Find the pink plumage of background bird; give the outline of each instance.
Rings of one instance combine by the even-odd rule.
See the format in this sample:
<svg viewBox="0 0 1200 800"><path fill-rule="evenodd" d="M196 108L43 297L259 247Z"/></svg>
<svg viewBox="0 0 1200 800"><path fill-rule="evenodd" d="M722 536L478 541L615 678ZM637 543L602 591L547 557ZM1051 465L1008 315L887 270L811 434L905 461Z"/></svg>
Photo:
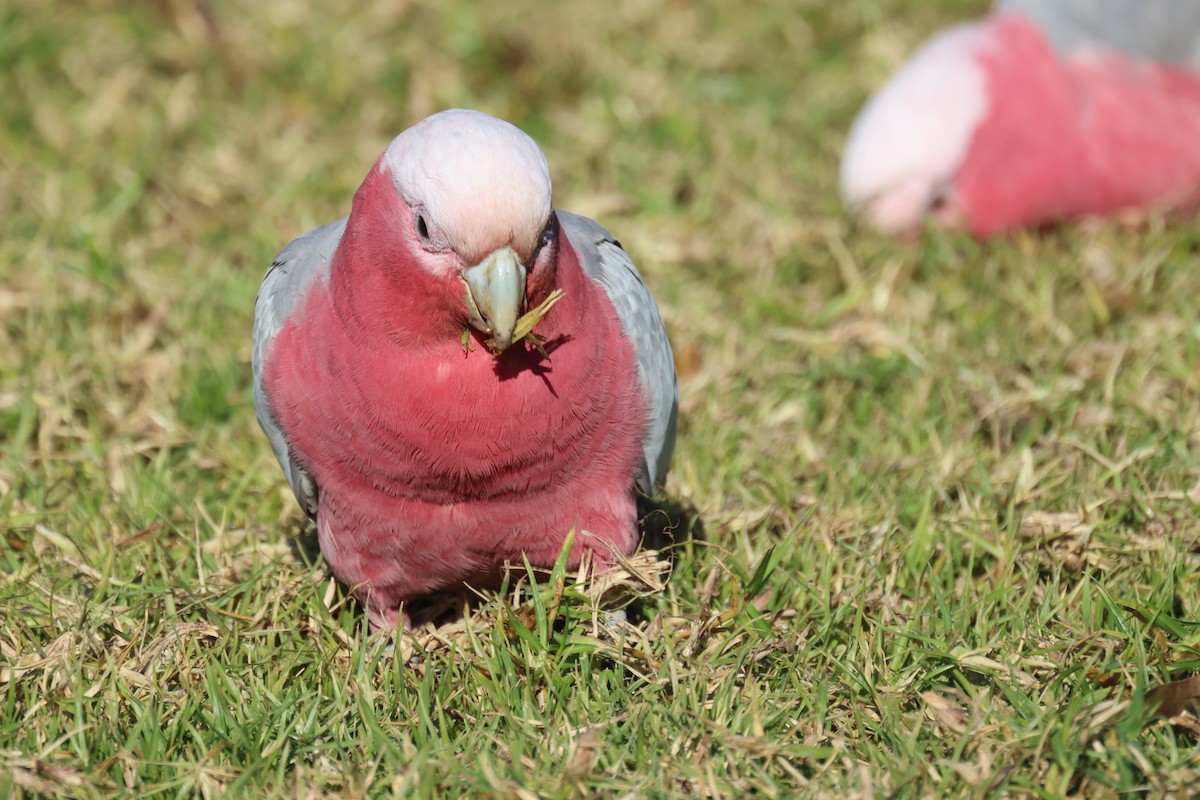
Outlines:
<svg viewBox="0 0 1200 800"><path fill-rule="evenodd" d="M300 237L281 250L268 271L257 299L253 337L254 399L258 418L302 508L315 520L321 550L333 573L364 601L373 629L403 624L402 603L466 582L482 587L494 582L504 561L551 566L572 529L577 532L569 560L575 566L588 550L600 567L638 546L635 490L650 494L663 482L674 446L678 401L672 353L659 311L637 270L616 239L595 221L553 209L547 160L532 139L514 126L478 111L452 110L433 115L395 138L357 190L349 216ZM517 319L558 289L565 293L536 327L545 352L514 339Z"/></svg>
<svg viewBox="0 0 1200 800"><path fill-rule="evenodd" d="M1200 4L1158 0L1010 0L978 22L956 26L934 36L868 101L852 127L843 155L840 181L843 200L882 230L910 232L929 214L939 224L964 227L978 237L1054 221L1155 209L1191 208L1200 203Z"/></svg>

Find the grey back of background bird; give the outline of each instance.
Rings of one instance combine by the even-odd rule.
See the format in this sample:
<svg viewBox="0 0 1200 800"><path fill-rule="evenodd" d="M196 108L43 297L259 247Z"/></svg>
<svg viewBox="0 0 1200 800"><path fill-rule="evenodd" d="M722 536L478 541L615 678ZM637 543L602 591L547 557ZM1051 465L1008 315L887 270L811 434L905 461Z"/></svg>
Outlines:
<svg viewBox="0 0 1200 800"><path fill-rule="evenodd" d="M1047 37L1056 50L1064 53L1096 46L1113 48L1131 56L1200 68L1200 3L1195 0L998 0L996 9L1019 12L1030 19Z"/></svg>

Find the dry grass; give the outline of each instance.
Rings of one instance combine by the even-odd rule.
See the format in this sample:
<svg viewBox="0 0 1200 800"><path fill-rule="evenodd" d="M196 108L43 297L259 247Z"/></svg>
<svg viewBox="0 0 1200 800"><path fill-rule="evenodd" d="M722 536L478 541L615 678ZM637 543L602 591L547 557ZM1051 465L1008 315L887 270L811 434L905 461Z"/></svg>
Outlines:
<svg viewBox="0 0 1200 800"><path fill-rule="evenodd" d="M229 2L17 3L0 12L0 216L0 643L0 794L79 796L655 796L1186 796L1197 777L1194 716L1150 716L1146 689L1196 670L1200 611L1200 371L1200 228L1194 219L1088 225L981 244L934 230L912 245L876 237L845 220L833 191L840 139L864 95L930 31L980 4L871 2L530 4ZM679 359L683 421L668 494L698 509L705 535L676 543L667 587L634 601L623 624L557 573L535 591L485 602L470 623L424 631L390 651L321 569L294 554L300 516L255 425L249 399L249 322L261 272L287 238L340 215L369 164L395 133L429 112L456 104L494 112L529 130L548 152L560 207L598 216L629 247L661 302Z"/></svg>

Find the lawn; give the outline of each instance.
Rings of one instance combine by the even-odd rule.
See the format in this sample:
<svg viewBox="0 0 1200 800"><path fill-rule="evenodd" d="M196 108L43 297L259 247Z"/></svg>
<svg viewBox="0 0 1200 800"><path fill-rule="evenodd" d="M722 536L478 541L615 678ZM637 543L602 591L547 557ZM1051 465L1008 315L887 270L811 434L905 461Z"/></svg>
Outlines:
<svg viewBox="0 0 1200 800"><path fill-rule="evenodd" d="M615 0L611 3L301 2L297 0L10 1L0 12L0 722L0 796L794 797L1186 796L1200 778L1194 717L1154 714L1146 692L1200 665L1200 473L1200 224L1195 217L1090 223L980 242L937 230L903 243L865 231L846 216L834 191L840 143L861 101L927 34L984 4L887 0ZM291 237L346 213L353 190L391 137L425 115L449 106L477 107L511 120L539 140L552 166L557 206L594 216L615 231L642 269L664 312L680 371L681 431L667 493L701 520L671 548L673 575L630 608L630 626L600 635L590 602L575 591L484 605L469 629L418 656L365 633L364 615L293 544L304 532L300 513L255 422L250 397L250 325L257 286L274 253Z"/></svg>

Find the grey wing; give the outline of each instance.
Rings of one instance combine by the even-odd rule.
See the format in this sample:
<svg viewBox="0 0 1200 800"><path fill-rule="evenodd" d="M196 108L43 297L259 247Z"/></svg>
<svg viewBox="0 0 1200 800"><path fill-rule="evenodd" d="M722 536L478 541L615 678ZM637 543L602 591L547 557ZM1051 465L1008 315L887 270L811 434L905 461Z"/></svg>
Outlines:
<svg viewBox="0 0 1200 800"><path fill-rule="evenodd" d="M998 0L996 6L999 10L1019 12L1032 21L1047 37L1056 49L1064 53L1084 48L1101 47L1113 48L1133 57L1200 67L1200 3L1183 0Z"/></svg>
<svg viewBox="0 0 1200 800"><path fill-rule="evenodd" d="M257 296L253 330L252 364L253 378L253 399L257 418L300 505L310 517L315 518L317 507L317 486L315 480L298 462L289 449L286 437L271 412L270 400L263 383L263 369L274 339L316 280L324 280L328 274L331 258L345 229L346 219L344 218L298 237L282 249L268 269Z"/></svg>
<svg viewBox="0 0 1200 800"><path fill-rule="evenodd" d="M576 250L587 273L604 287L616 311L624 332L632 341L639 377L650 405L644 442L644 459L637 479L638 487L649 496L665 479L675 444L678 410L677 380L672 351L659 310L635 265L610 232L591 219L559 210L557 214L562 229Z"/></svg>

